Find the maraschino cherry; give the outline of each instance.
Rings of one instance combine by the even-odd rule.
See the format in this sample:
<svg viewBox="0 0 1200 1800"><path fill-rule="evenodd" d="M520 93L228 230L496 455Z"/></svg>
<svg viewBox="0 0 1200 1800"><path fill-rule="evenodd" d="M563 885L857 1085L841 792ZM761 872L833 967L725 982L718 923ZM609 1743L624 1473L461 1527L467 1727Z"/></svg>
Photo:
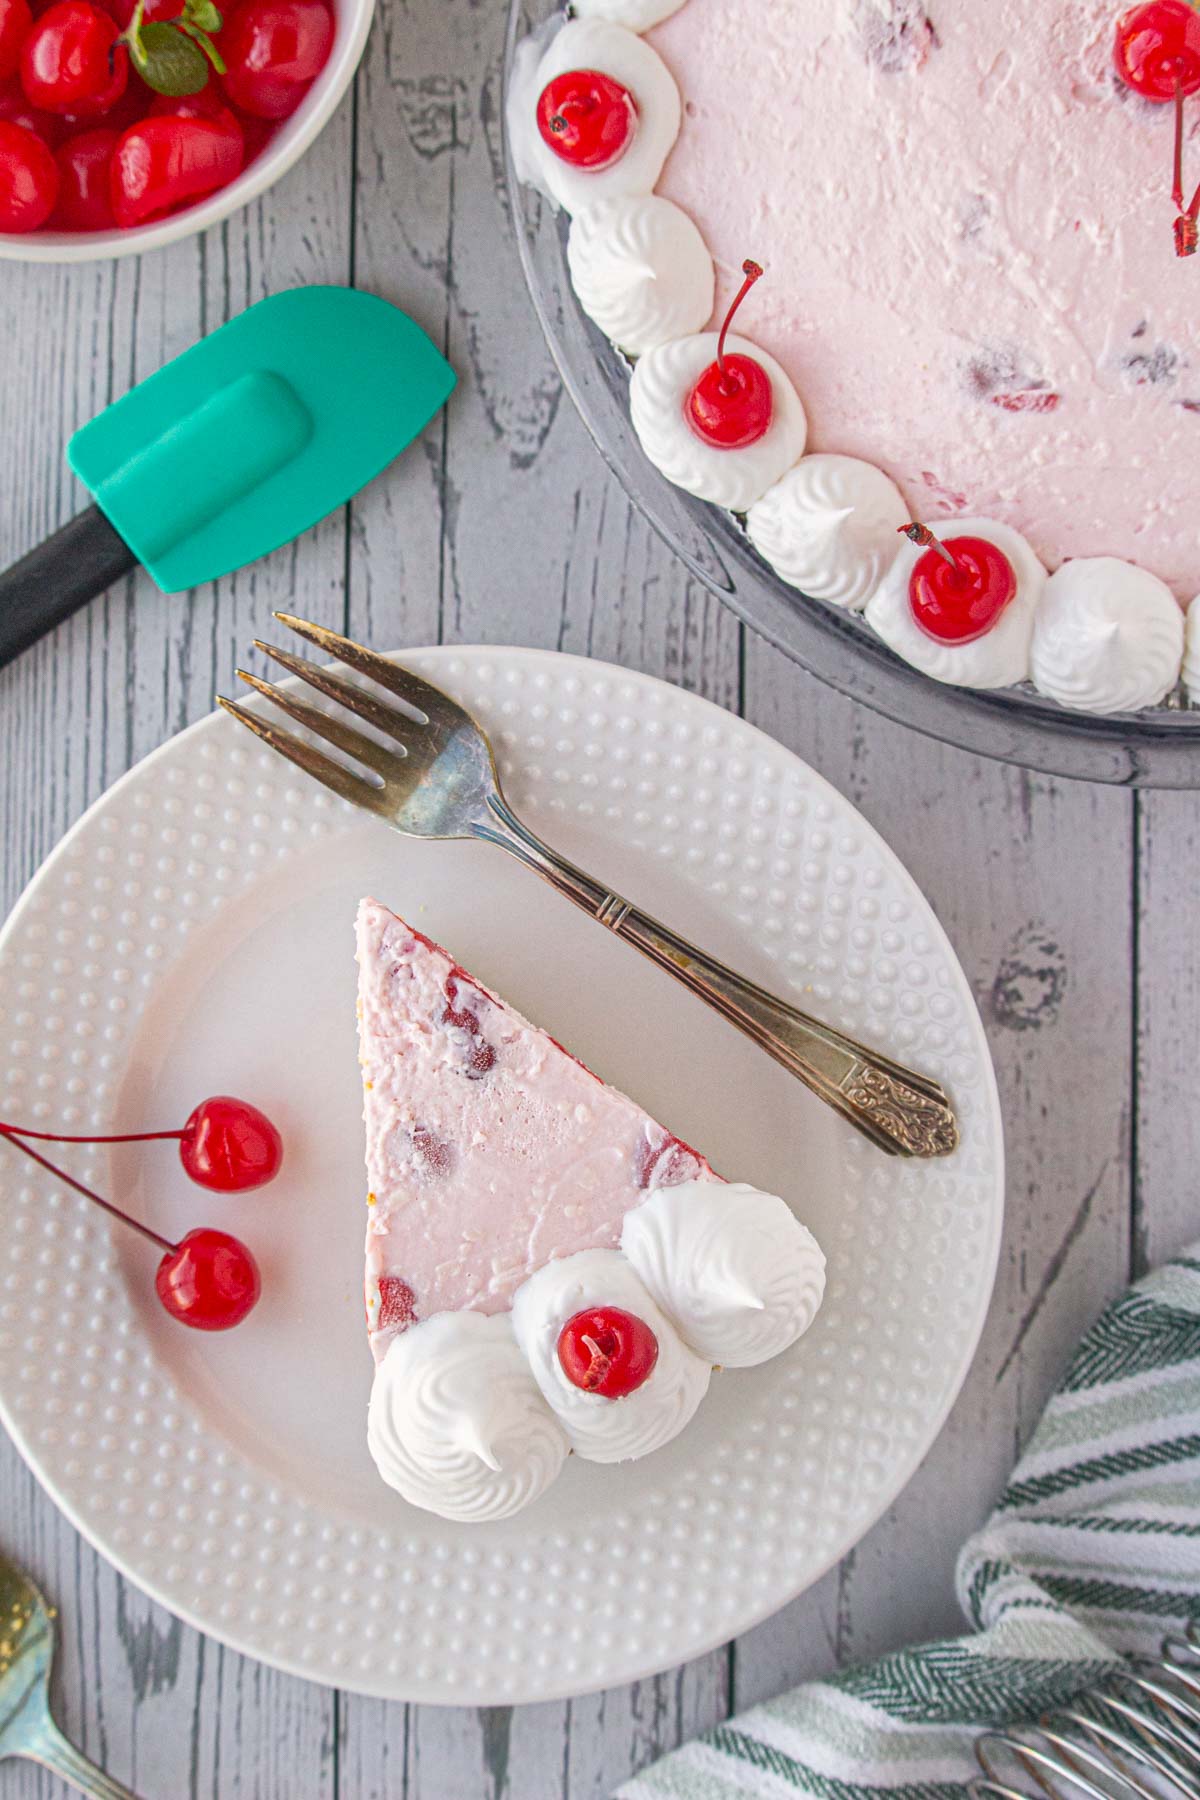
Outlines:
<svg viewBox="0 0 1200 1800"><path fill-rule="evenodd" d="M1117 22L1114 45L1114 64L1121 79L1142 97L1157 103L1173 102L1175 110L1172 199L1177 210L1175 225L1176 252L1181 256L1195 253L1199 234L1200 186L1186 210L1184 206L1182 166L1183 150L1183 99L1200 89L1200 13L1186 0L1148 0L1122 14Z"/></svg>
<svg viewBox="0 0 1200 1800"><path fill-rule="evenodd" d="M615 1400L633 1392L650 1377L658 1358L658 1340L647 1323L622 1308L599 1306L576 1313L565 1323L558 1338L557 1351L565 1375L577 1388Z"/></svg>
<svg viewBox="0 0 1200 1800"><path fill-rule="evenodd" d="M734 315L751 287L764 274L761 266L748 258L742 266L745 279L727 312L720 331L715 361L705 368L690 391L685 402L685 416L692 431L708 445L721 449L745 448L764 437L774 416L771 380L759 362L745 354L724 355L724 345Z"/></svg>
<svg viewBox="0 0 1200 1800"><path fill-rule="evenodd" d="M0 1132L40 1141L71 1143L127 1143L177 1139L181 1163L188 1176L199 1185L220 1192L248 1191L268 1183L278 1173L283 1157L282 1138L273 1124L257 1107L233 1097L221 1095L208 1098L195 1107L183 1127L177 1130L84 1136L29 1130L0 1123Z"/></svg>
<svg viewBox="0 0 1200 1800"><path fill-rule="evenodd" d="M610 76L594 70L570 70L552 79L540 94L536 114L539 133L552 152L570 166L594 173L609 167L626 152L636 132L638 117L637 105L630 91Z"/></svg>
<svg viewBox="0 0 1200 1800"><path fill-rule="evenodd" d="M232 1235L213 1228L194 1228L175 1244L128 1214L35 1151L11 1126L0 1125L0 1135L54 1176L164 1251L155 1276L156 1293L165 1310L181 1323L194 1329L212 1331L229 1329L241 1322L254 1307L261 1293L261 1279L255 1259L248 1248Z"/></svg>
<svg viewBox="0 0 1200 1800"><path fill-rule="evenodd" d="M998 545L988 539L968 534L939 540L925 524L913 522L898 529L913 542L926 548L915 564L909 578L909 601L915 622L929 636L939 642L955 645L967 644L987 634L1016 593L1017 580L1012 563Z"/></svg>

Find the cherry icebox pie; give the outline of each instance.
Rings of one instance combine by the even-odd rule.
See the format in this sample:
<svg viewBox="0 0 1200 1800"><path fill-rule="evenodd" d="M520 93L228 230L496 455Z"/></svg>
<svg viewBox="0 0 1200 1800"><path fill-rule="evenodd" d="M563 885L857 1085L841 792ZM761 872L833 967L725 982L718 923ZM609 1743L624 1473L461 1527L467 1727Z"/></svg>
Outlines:
<svg viewBox="0 0 1200 1800"><path fill-rule="evenodd" d="M505 1518L541 1496L570 1454L602 1464L647 1455L684 1430L705 1397L715 1367L753 1366L785 1350L807 1330L822 1300L826 1263L816 1241L781 1198L720 1178L705 1160L463 970L444 950L378 903L367 899L358 917L359 1017L369 1184L365 1290L369 1336L376 1366L368 1419L369 1446L382 1478L412 1504L465 1523Z"/></svg>
<svg viewBox="0 0 1200 1800"><path fill-rule="evenodd" d="M519 46L509 91L507 133L517 173L570 215L567 263L581 307L631 363L631 422L647 458L677 486L736 515L764 561L806 599L857 611L894 652L935 680L981 690L1025 684L1066 708L1118 715L1200 696L1200 445L1200 258L1200 7L1195 0L1004 0L581 0Z"/></svg>

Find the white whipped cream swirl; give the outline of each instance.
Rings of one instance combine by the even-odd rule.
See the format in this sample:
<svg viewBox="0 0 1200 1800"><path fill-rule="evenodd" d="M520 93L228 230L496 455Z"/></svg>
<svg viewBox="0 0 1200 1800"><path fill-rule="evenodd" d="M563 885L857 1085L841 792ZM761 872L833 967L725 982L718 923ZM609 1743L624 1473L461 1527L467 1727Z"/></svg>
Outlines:
<svg viewBox="0 0 1200 1800"><path fill-rule="evenodd" d="M697 497L736 512L746 512L803 454L807 431L806 414L793 384L776 360L747 340L731 334L726 339L726 353L748 356L760 363L771 383L774 416L764 436L740 449L712 447L698 436L685 418L685 402L702 371L715 360L719 334L705 331L653 349L637 361L631 383L631 419L646 456L671 482Z"/></svg>
<svg viewBox="0 0 1200 1800"><path fill-rule="evenodd" d="M1167 584L1149 572L1113 556L1069 560L1049 578L1034 622L1031 650L1032 677L1038 690L1065 706L1106 715L1159 705L1178 680L1184 651L1184 618Z"/></svg>
<svg viewBox="0 0 1200 1800"><path fill-rule="evenodd" d="M688 1346L710 1363L732 1367L754 1366L784 1351L808 1329L820 1305L825 1286L825 1258L813 1235L798 1221L782 1199L745 1184L717 1184L692 1181L659 1190L626 1214L620 1247L657 1302L673 1320Z"/></svg>
<svg viewBox="0 0 1200 1800"><path fill-rule="evenodd" d="M585 1459L608 1464L646 1455L672 1439L689 1423L708 1389L711 1365L690 1351L621 1251L593 1249L547 1263L524 1282L514 1296L512 1316L513 1331L546 1401L558 1416L573 1450ZM583 1309L604 1304L634 1313L651 1328L658 1342L658 1358L648 1379L631 1393L615 1399L581 1389L568 1379L556 1351L564 1324Z"/></svg>
<svg viewBox="0 0 1200 1800"><path fill-rule="evenodd" d="M412 1504L456 1521L477 1522L507 1518L538 1498L558 1475L568 1450L563 1430L547 1406L516 1343L510 1316L463 1312L439 1314L417 1323L393 1340L375 1374L368 1414L368 1445L382 1478Z"/></svg>
<svg viewBox="0 0 1200 1800"><path fill-rule="evenodd" d="M575 215L568 238L567 255L572 282L583 309L613 342L633 356L703 328L712 313L715 282L712 260L698 228L678 206L655 195L626 195L591 206Z"/></svg>
<svg viewBox="0 0 1200 1800"><path fill-rule="evenodd" d="M1200 596L1196 596L1189 604L1186 611L1185 630L1185 645L1182 663L1182 676L1188 702L1193 706L1200 705L1200 603Z"/></svg>
<svg viewBox="0 0 1200 1800"><path fill-rule="evenodd" d="M807 455L750 509L746 526L753 544L782 578L808 596L848 608L859 608L869 599L897 555L901 541L898 532L911 516L897 487L883 471L862 460L840 454Z"/></svg>
<svg viewBox="0 0 1200 1800"><path fill-rule="evenodd" d="M901 537L898 555L866 607L865 618L892 649L930 677L948 684L987 689L1008 686L1027 679L1030 669L1030 644L1035 610L1046 585L1046 572L1025 538L1016 530L998 521L977 517L932 521L933 528L944 541L961 535L988 538L1002 550L1012 564L1016 579L1015 593L993 627L981 637L965 644L944 643L930 636L916 623L909 601L909 581L913 568L925 550Z"/></svg>
<svg viewBox="0 0 1200 1800"><path fill-rule="evenodd" d="M639 33L646 31L674 13L684 4L684 0L573 0L575 14L582 18L599 17L611 20Z"/></svg>
<svg viewBox="0 0 1200 1800"><path fill-rule="evenodd" d="M656 51L625 26L602 18L578 18L563 25L539 57L531 39L520 45L513 69L507 118L510 148L518 178L535 186L571 213L621 195L647 195L652 192L680 129L681 105L677 84ZM621 156L607 167L590 170L567 164L543 141L537 127L537 104L544 87L555 77L572 70L591 70L607 75L629 90L637 109L636 130Z"/></svg>

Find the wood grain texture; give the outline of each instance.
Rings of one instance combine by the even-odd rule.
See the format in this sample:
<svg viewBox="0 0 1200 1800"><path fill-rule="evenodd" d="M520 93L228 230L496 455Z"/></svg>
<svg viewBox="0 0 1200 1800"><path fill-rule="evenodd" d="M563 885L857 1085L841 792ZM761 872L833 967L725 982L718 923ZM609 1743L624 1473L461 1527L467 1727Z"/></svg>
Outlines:
<svg viewBox="0 0 1200 1800"><path fill-rule="evenodd" d="M141 261L62 270L4 267L11 354L0 390L0 438L9 448L0 555L13 558L81 503L58 449L71 429L145 373L260 295L303 280L352 281L403 302L446 350L463 378L449 409L391 475L292 549L181 601L133 578L0 674L0 904L6 910L61 833L128 765L207 708L283 602L377 642L484 641L545 645L645 668L742 712L824 771L888 837L932 898L974 984L996 1058L1008 1133L1009 1209L996 1298L972 1373L943 1433L914 1482L839 1569L736 1644L653 1680L559 1705L478 1710L401 1707L340 1695L261 1669L171 1619L100 1561L51 1507L8 1444L0 1444L0 1536L43 1580L63 1611L62 1718L83 1747L153 1800L599 1800L631 1770L700 1728L798 1678L958 1624L951 1577L957 1545L986 1512L1079 1332L1130 1271L1186 1241L1200 1223L1191 1183L1200 1131L1190 1093L1200 968L1188 877L1199 829L1190 795L1134 796L1026 776L916 738L828 692L743 631L670 557L609 479L564 396L522 290L499 178L499 55L504 18L496 0L389 0L378 19L354 93L305 160L258 204L206 236ZM31 1768L0 1765L0 1800L59 1800L63 1788Z"/></svg>

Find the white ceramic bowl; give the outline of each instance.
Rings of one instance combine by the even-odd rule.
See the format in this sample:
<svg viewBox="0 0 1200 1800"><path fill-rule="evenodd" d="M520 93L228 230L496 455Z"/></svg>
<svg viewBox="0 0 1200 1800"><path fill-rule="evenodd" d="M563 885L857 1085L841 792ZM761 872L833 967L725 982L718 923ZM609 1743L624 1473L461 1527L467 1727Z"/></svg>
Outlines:
<svg viewBox="0 0 1200 1800"><path fill-rule="evenodd" d="M34 262L78 262L145 252L180 240L219 222L273 185L301 156L329 120L352 79L363 52L374 12L375 0L330 0L336 30L328 61L295 113L285 120L261 154L232 183L177 213L136 228L93 232L38 231L21 234L0 233L0 259Z"/></svg>

